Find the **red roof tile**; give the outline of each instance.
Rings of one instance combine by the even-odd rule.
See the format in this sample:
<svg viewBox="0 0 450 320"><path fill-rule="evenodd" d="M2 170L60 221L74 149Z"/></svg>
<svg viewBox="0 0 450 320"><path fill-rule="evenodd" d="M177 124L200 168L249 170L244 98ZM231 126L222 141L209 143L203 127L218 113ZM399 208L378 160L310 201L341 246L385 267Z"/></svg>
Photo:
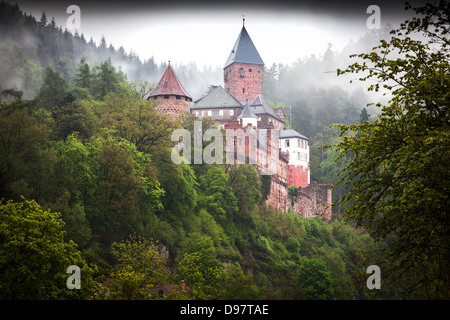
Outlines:
<svg viewBox="0 0 450 320"><path fill-rule="evenodd" d="M167 68L158 84L153 91L150 96L172 95L176 95L186 97L192 101L192 99L186 91L170 65Z"/></svg>

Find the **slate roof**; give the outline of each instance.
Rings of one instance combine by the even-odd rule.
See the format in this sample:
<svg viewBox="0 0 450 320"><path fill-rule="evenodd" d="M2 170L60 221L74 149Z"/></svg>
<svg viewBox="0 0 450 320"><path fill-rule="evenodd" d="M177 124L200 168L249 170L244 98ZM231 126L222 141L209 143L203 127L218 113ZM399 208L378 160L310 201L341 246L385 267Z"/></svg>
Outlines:
<svg viewBox="0 0 450 320"><path fill-rule="evenodd" d="M308 138L303 135L292 129L288 129L286 130L280 130L279 133L279 139L288 138L299 138L309 140L309 138Z"/></svg>
<svg viewBox="0 0 450 320"><path fill-rule="evenodd" d="M227 60L224 67L225 68L231 64L236 62L239 63L243 63L261 65L265 65L259 54L248 33L244 27L243 27L237 39Z"/></svg>
<svg viewBox="0 0 450 320"><path fill-rule="evenodd" d="M237 119L246 118L257 118L257 117L252 111L248 104L246 104L243 110L240 115L239 115Z"/></svg>
<svg viewBox="0 0 450 320"><path fill-rule="evenodd" d="M224 89L222 86L215 86L203 97L194 102L194 104L190 109L196 109L211 108L209 109L218 108L222 109L225 108L234 108L238 107L243 108L243 105L236 99L226 91Z"/></svg>
<svg viewBox="0 0 450 320"><path fill-rule="evenodd" d="M150 96L173 95L183 96L189 98L191 102L192 99L182 85L180 81L173 70L170 65L167 68L158 84L150 95Z"/></svg>
<svg viewBox="0 0 450 320"><path fill-rule="evenodd" d="M259 93L255 98L250 104L250 106L254 114L259 115L264 114L268 114L274 118L282 122L284 121L275 113L275 112L265 100L263 96Z"/></svg>

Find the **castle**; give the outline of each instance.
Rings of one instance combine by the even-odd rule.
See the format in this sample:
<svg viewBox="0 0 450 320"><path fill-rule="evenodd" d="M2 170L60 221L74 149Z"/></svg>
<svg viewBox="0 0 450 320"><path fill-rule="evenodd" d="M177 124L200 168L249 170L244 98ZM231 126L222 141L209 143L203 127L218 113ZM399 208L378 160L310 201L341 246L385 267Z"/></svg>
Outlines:
<svg viewBox="0 0 450 320"><path fill-rule="evenodd" d="M265 99L263 94L264 64L244 25L229 55L224 68L224 86L212 86L206 95L195 101L188 94L169 64L161 79L149 97L155 101L155 107L158 112L173 119L184 113L191 113L200 118L209 117L219 127L234 133L232 137L226 137L226 152L233 157L240 152L244 154L240 161L233 158L234 163L252 163L260 175L270 175L270 190L265 203L283 211L291 210L306 218L321 214L326 219L331 219L331 193L330 184L319 184L310 182L309 149L309 139L293 129L285 129L286 114L282 108L273 109ZM290 197L288 191L289 185L298 187L296 196Z"/></svg>

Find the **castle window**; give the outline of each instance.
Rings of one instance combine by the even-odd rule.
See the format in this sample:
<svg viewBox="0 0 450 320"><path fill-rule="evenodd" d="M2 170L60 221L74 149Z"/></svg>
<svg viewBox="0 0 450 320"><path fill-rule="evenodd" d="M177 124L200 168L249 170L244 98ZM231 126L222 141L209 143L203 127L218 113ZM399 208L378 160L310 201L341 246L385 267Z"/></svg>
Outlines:
<svg viewBox="0 0 450 320"><path fill-rule="evenodd" d="M203 111L197 111L197 116L202 117L203 115Z"/></svg>
<svg viewBox="0 0 450 320"><path fill-rule="evenodd" d="M220 115L220 111L218 110L213 110L212 113L213 116L219 116Z"/></svg>
<svg viewBox="0 0 450 320"><path fill-rule="evenodd" d="M169 97L170 96L166 95L165 94L164 99L169 99Z"/></svg>
<svg viewBox="0 0 450 320"><path fill-rule="evenodd" d="M289 140L285 140L285 147L289 147Z"/></svg>
<svg viewBox="0 0 450 320"><path fill-rule="evenodd" d="M241 67L239 71L240 75L240 78L244 78L244 69L242 68Z"/></svg>
<svg viewBox="0 0 450 320"><path fill-rule="evenodd" d="M252 69L250 67L249 72L252 72Z"/></svg>
<svg viewBox="0 0 450 320"><path fill-rule="evenodd" d="M229 114L230 116L234 115L234 110L229 110Z"/></svg>
<svg viewBox="0 0 450 320"><path fill-rule="evenodd" d="M242 91L245 95L245 88L243 88Z"/></svg>
<svg viewBox="0 0 450 320"><path fill-rule="evenodd" d="M180 96L176 96L176 99L179 100L182 98Z"/></svg>

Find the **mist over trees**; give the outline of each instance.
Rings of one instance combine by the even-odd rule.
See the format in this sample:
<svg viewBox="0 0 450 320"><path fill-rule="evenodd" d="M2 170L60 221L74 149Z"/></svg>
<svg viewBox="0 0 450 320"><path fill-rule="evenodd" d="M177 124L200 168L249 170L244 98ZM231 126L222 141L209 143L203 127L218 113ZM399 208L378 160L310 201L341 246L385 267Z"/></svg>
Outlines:
<svg viewBox="0 0 450 320"><path fill-rule="evenodd" d="M159 64L152 58L143 61L131 50L127 50L122 47L116 48L103 37L97 45L92 38L86 39L84 35L77 32L72 33L56 25L55 21L43 12L39 20L31 15L21 11L17 4L11 5L2 1L0 5L0 66L0 72L2 76L0 80L0 89L15 88L24 91L24 98L31 99L41 86L46 67L50 67L54 70L60 72L66 81L72 81L81 59L93 66L98 66L106 60L110 59L113 66L122 71L128 81L143 79L153 83L158 81L167 67L167 62ZM186 65L178 65L174 62L172 66L176 68L178 76L192 97L199 98L207 89L211 83L220 83L222 78L222 70L220 66L200 68L193 62Z"/></svg>
<svg viewBox="0 0 450 320"><path fill-rule="evenodd" d="M363 228L335 219L325 222L318 217L307 220L292 212L279 212L263 203L270 181L258 175L253 166L225 167L214 165L175 165L170 159L172 130L178 126L193 131L195 116L189 115L174 123L158 113L146 97L167 66L150 59L142 62L134 53L108 46L105 37L97 46L93 41L61 29L43 13L40 20L21 12L18 6L0 2L0 17L0 202L0 299L328 299L370 299L439 298L441 293L415 287L418 279L414 277L403 279L396 273L384 272L382 290L367 290L367 265L381 265L389 257L391 265L403 265L403 260L383 254L391 248L394 238L375 240ZM274 107L282 107L288 118L288 126L307 136L311 146L311 179L320 182L338 182L340 171L365 161L349 152L340 155L339 150L322 147L326 145L339 145L351 150L361 134L366 138L376 118L374 107L366 106L374 97L357 85L348 86L351 75L337 78L336 69L350 66L349 54L367 52L389 36L388 26L351 43L341 52L335 52L330 45L323 55L304 58L291 65L277 64L266 67L264 94ZM187 90L194 98L204 95L210 84L222 84L222 67L199 70L195 63L173 66ZM81 291L66 291L66 266L75 262L88 275ZM333 190L333 198L346 200L333 208L336 217L351 205L352 176L346 184L338 184ZM434 145L446 141L444 133L423 141ZM364 130L344 134L332 123ZM422 202L439 207L428 192ZM204 118L202 122L203 131L213 127L213 123ZM173 287L167 295L159 292L168 284ZM441 224L440 235L447 231L448 224ZM438 173L445 172L445 161L441 162ZM384 148L382 131L377 145ZM446 180L439 184L445 192ZM420 204L412 208L421 212ZM17 285L20 278L28 281ZM434 233L433 226L426 230Z"/></svg>

